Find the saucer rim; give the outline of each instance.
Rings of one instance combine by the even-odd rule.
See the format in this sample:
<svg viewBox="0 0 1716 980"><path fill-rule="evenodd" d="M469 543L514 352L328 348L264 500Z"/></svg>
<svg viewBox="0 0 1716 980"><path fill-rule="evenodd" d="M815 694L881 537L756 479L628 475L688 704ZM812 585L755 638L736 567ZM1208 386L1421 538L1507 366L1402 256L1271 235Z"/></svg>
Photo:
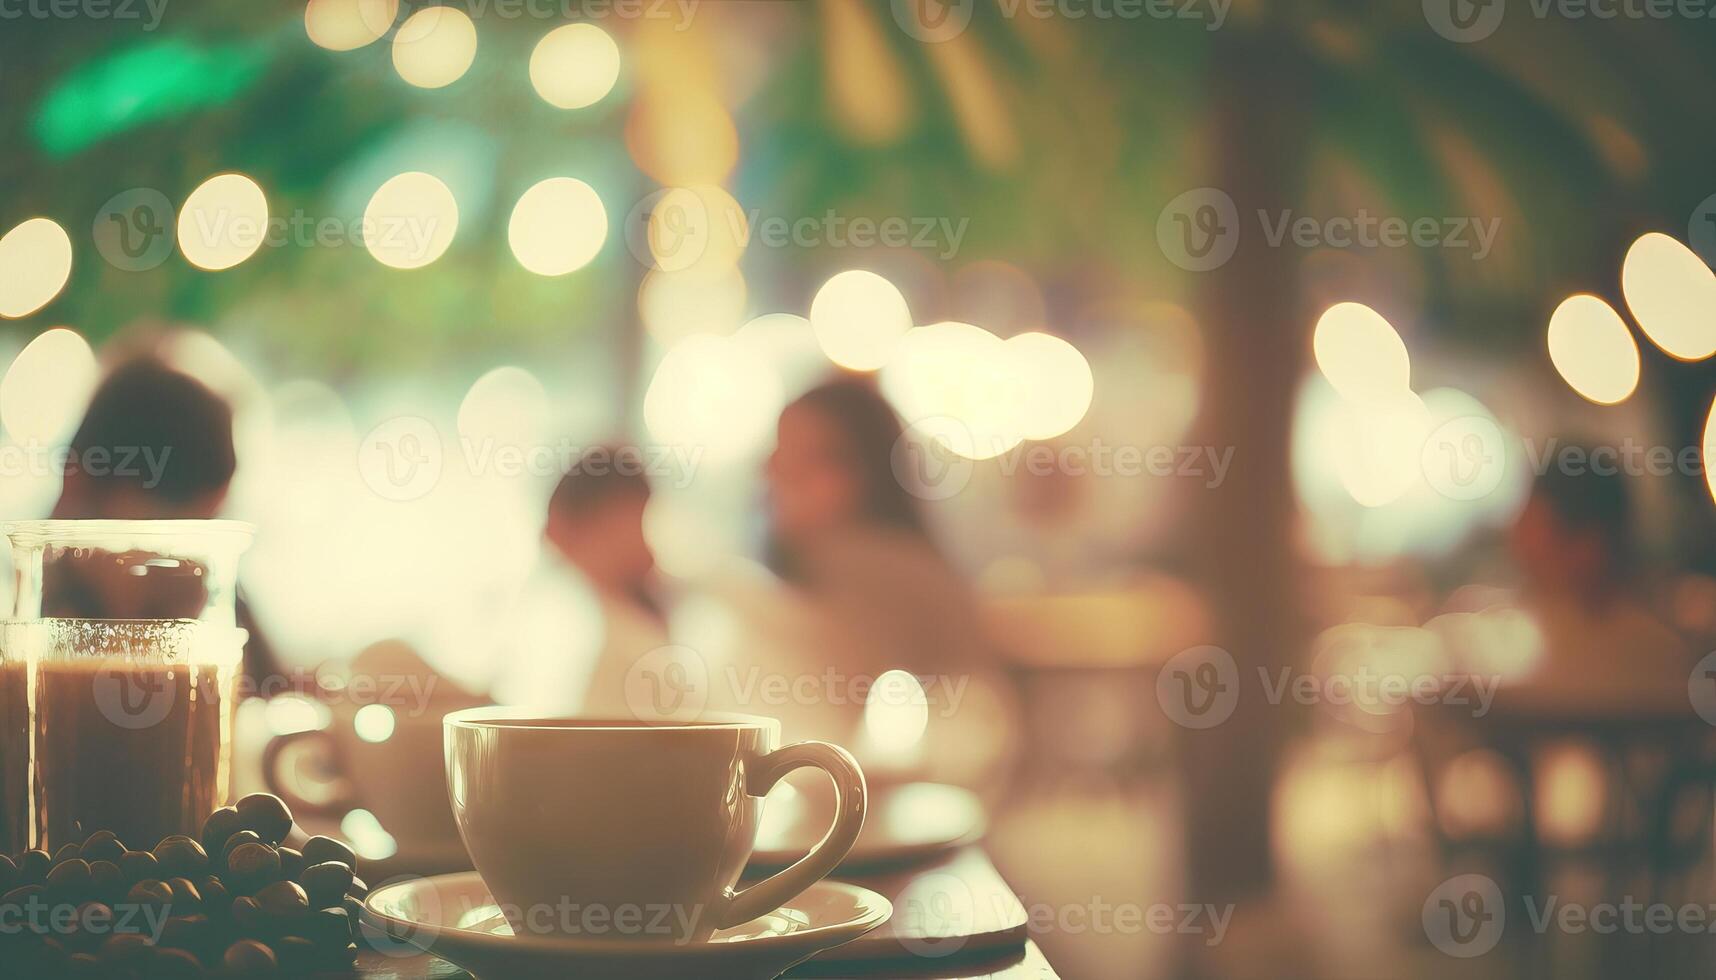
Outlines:
<svg viewBox="0 0 1716 980"><path fill-rule="evenodd" d="M801 896L822 888L845 893L861 906L870 906L867 914L785 933L776 933L719 943L660 941L619 943L568 936L503 936L463 927L416 922L380 912L374 906L377 897L397 890L430 887L437 881L450 885L453 879L468 879L492 900L492 895L476 870L419 877L377 886L362 902L363 919L392 938L434 953L433 945L449 934L459 943L473 943L543 954L594 954L609 956L713 955L784 948L831 948L850 942L877 929L891 918L894 909L892 901L872 889L841 881L819 880L781 907L789 910ZM418 943L399 934L414 936Z"/></svg>

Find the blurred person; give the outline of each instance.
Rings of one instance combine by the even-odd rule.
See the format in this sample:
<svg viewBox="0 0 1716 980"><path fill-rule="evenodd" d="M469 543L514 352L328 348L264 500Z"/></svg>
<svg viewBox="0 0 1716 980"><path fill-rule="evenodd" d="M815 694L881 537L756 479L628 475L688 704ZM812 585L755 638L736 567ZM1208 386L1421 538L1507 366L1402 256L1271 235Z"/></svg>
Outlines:
<svg viewBox="0 0 1716 980"><path fill-rule="evenodd" d="M51 515L54 519L107 520L210 520L221 514L236 468L232 407L196 379L151 356L137 356L116 365L101 382L69 446L61 495ZM200 584L187 577L184 590L172 590L154 575L147 591L137 589L134 582L97 574L92 563L62 569L67 577L44 594L44 616L92 618L184 618L196 616L204 601ZM250 691L270 691L282 676L272 651L242 596L236 602L237 625L250 633L243 652L245 673Z"/></svg>
<svg viewBox="0 0 1716 980"><path fill-rule="evenodd" d="M1684 701L1690 662L1684 640L1652 613L1637 591L1638 571L1634 555L1631 496L1624 473L1587 470L1576 474L1554 466L1540 476L1510 534L1509 545L1525 579L1521 600L1542 634L1542 657L1523 685L1546 695L1621 701L1636 697Z"/></svg>
<svg viewBox="0 0 1716 980"><path fill-rule="evenodd" d="M924 776L981 788L1002 773L1016 735L1011 696L968 587L934 543L917 498L895 474L894 457L905 435L901 421L870 382L843 377L814 388L787 406L779 417L776 445L766 465L770 527L766 559L799 608L800 637L763 648L786 653L776 667L792 677L817 676L826 695L783 711L790 737L821 736L853 748L876 775ZM863 689L889 671L904 671L918 678L923 694L886 685ZM921 740L911 738L923 710L928 718Z"/></svg>
<svg viewBox="0 0 1716 980"><path fill-rule="evenodd" d="M667 624L659 597L654 557L643 532L643 516L652 494L642 452L632 447L604 447L588 450L560 480L549 499L543 535L543 558L520 597L508 654L511 663L497 683L496 694L503 701L623 719L638 713L626 701L626 677L638 659L668 643Z"/></svg>

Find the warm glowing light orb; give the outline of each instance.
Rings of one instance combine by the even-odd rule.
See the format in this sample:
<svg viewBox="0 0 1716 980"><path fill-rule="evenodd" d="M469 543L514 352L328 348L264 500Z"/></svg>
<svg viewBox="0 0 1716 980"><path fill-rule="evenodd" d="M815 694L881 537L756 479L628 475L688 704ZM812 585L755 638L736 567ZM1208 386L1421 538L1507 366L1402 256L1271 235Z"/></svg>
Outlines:
<svg viewBox="0 0 1716 980"><path fill-rule="evenodd" d="M736 267L730 267L719 274L706 276L700 269L675 272L653 271L647 274L639 292L639 314L648 333L661 343L670 344L698 334L730 335L742 324L747 309L748 289L745 279Z"/></svg>
<svg viewBox="0 0 1716 980"><path fill-rule="evenodd" d="M1617 311L1601 298L1586 294L1569 296L1555 310L1548 325L1546 339L1551 360L1559 374L1579 395L1597 404L1610 405L1624 401L1636 389L1640 375L1640 355L1637 345Z"/></svg>
<svg viewBox="0 0 1716 980"><path fill-rule="evenodd" d="M717 276L739 262L749 238L748 219L738 202L722 188L710 184L693 187L674 187L663 192L650 208L646 229L649 257L657 267L668 272L695 271Z"/></svg>
<svg viewBox="0 0 1716 980"><path fill-rule="evenodd" d="M1336 418L1334 456L1338 477L1354 501L1367 508L1382 507L1400 498L1422 478L1421 451L1431 430L1429 413L1422 399L1409 390L1400 390L1395 395L1359 405L1349 401L1343 402Z"/></svg>
<svg viewBox="0 0 1716 980"><path fill-rule="evenodd" d="M309 0L305 10L305 29L312 42L328 50L347 51L364 47L385 36L397 16L398 0Z"/></svg>
<svg viewBox="0 0 1716 980"><path fill-rule="evenodd" d="M16 445L53 444L70 435L79 422L98 379L98 363L90 346L76 331L59 326L37 336L16 357L0 382L0 423Z"/></svg>
<svg viewBox="0 0 1716 980"><path fill-rule="evenodd" d="M33 218L19 224L0 239L0 317L20 318L34 313L57 296L69 278L72 264L72 246L69 236L57 222L47 218Z"/></svg>
<svg viewBox="0 0 1716 980"><path fill-rule="evenodd" d="M768 364L731 338L702 334L687 338L671 348L661 360L646 392L643 407L644 422L653 437L664 443L704 447L712 457L735 457L760 448L771 431L784 402L780 381Z"/></svg>
<svg viewBox="0 0 1716 980"><path fill-rule="evenodd" d="M612 37L598 26L588 23L575 23L558 28L545 35L535 47L529 65L530 80L538 95L550 104L563 109L583 108L598 102L612 90L618 79L621 67L620 50Z"/></svg>
<svg viewBox="0 0 1716 980"><path fill-rule="evenodd" d="M508 445L524 445L541 436L549 421L549 400L545 387L532 373L522 367L502 366L485 373L469 389L458 410L456 424L459 435L471 445L481 447L489 443Z"/></svg>
<svg viewBox="0 0 1716 980"><path fill-rule="evenodd" d="M413 86L431 89L445 87L463 76L474 61L477 48L477 31L469 16L455 7L433 6L421 9L404 22L395 37L392 50L393 63L400 77Z"/></svg>
<svg viewBox="0 0 1716 980"><path fill-rule="evenodd" d="M1319 319L1313 335L1313 353L1319 369L1332 386L1343 396L1356 401L1387 399L1410 389L1410 360L1405 344L1389 322L1369 306L1354 302L1343 302L1330 307Z"/></svg>
<svg viewBox="0 0 1716 980"><path fill-rule="evenodd" d="M896 345L912 326L911 317L903 296L893 284L878 274L862 270L849 270L835 275L819 289L811 305L810 320L819 344L830 359L840 366L857 371L874 371L887 363Z"/></svg>
<svg viewBox="0 0 1716 980"><path fill-rule="evenodd" d="M1701 360L1716 352L1716 321L1711 312L1716 309L1716 277L1695 252L1669 235L1654 232L1643 235L1629 248L1622 266L1622 288L1628 307L1647 337L1668 354L1680 360Z"/></svg>
<svg viewBox="0 0 1716 980"><path fill-rule="evenodd" d="M1027 332L1010 337L1006 342L1025 377L1022 385L1025 404L1020 416L1021 432L1026 439L1049 439L1064 434L1082 421L1094 397L1094 380L1091 367L1081 352L1064 339L1042 332Z"/></svg>
<svg viewBox="0 0 1716 980"><path fill-rule="evenodd" d="M1701 440L1703 469L1707 486L1714 500L1716 497L1716 400L1714 400L1708 412Z"/></svg>
<svg viewBox="0 0 1716 980"><path fill-rule="evenodd" d="M974 325L949 321L910 330L900 340L895 355L882 371L880 386L907 423L958 455L977 460L993 458L1012 449L1025 438L1023 418L1030 406L1028 373L1010 346L994 335Z"/></svg>
<svg viewBox="0 0 1716 980"><path fill-rule="evenodd" d="M866 736L872 745L886 753L900 753L917 747L924 737L929 721L928 699L921 683L915 675L903 670L893 669L878 676L868 693L863 717Z"/></svg>
<svg viewBox="0 0 1716 980"><path fill-rule="evenodd" d="M438 178L423 172L406 172L389 179L373 195L365 211L364 224L366 249L382 264L399 269L416 269L432 263L447 250L457 230L459 215L457 202L449 188Z"/></svg>
<svg viewBox="0 0 1716 980"><path fill-rule="evenodd" d="M188 261L205 270L218 271L234 267L252 256L267 238L269 215L266 198L260 186L250 177L235 172L211 177L192 192L180 210L177 228L178 245Z"/></svg>
<svg viewBox="0 0 1716 980"><path fill-rule="evenodd" d="M522 266L534 273L550 277L568 274L588 264L599 252L607 237L608 219L602 201L591 186L580 180L562 177L545 180L533 186L522 195L512 213L508 231L510 248Z"/></svg>

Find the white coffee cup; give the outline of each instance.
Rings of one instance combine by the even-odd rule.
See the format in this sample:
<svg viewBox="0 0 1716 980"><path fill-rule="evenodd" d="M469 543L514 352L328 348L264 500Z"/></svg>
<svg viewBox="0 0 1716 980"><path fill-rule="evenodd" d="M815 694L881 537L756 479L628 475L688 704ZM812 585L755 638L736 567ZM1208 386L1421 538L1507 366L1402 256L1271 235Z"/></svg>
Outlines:
<svg viewBox="0 0 1716 980"><path fill-rule="evenodd" d="M713 933L775 911L831 872L857 841L866 809L866 786L860 767L847 751L825 742L802 742L779 748L779 722L755 716L710 716L689 724L543 717L526 709L489 707L455 711L444 719L447 779L454 815L471 858L516 933L573 935L626 942L703 942ZM821 768L833 779L837 803L830 833L806 857L778 874L739 891L735 888L754 845L764 795L788 773L803 767Z"/></svg>

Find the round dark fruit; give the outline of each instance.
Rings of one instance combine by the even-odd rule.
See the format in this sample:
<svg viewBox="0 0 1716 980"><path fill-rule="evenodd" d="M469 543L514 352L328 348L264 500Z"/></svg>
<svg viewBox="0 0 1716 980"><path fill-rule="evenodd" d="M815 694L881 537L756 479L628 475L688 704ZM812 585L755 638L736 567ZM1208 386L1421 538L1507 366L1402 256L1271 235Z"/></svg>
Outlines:
<svg viewBox="0 0 1716 980"><path fill-rule="evenodd" d="M137 933L116 933L106 938L97 951L97 956L103 963L112 966L138 965L150 954L151 948L147 937Z"/></svg>
<svg viewBox="0 0 1716 980"><path fill-rule="evenodd" d="M18 861L19 881L26 884L42 883L53 864L53 858L43 850L35 849L24 852Z"/></svg>
<svg viewBox="0 0 1716 980"><path fill-rule="evenodd" d="M277 881L257 893L255 898L263 913L268 916L283 919L295 917L309 910L308 898L302 886L290 881Z"/></svg>
<svg viewBox="0 0 1716 980"><path fill-rule="evenodd" d="M75 843L67 843L58 849L52 856L52 863L57 864L81 857L81 847Z"/></svg>
<svg viewBox="0 0 1716 980"><path fill-rule="evenodd" d="M227 806L213 811L204 823L201 833L201 842L206 853L212 857L222 854L230 837L239 831L245 829L243 821L235 807Z"/></svg>
<svg viewBox="0 0 1716 980"><path fill-rule="evenodd" d="M286 805L279 797L266 793L255 793L240 799L235 807L244 828L254 831L266 842L278 845L290 833L293 822L292 814Z"/></svg>
<svg viewBox="0 0 1716 980"><path fill-rule="evenodd" d="M203 872L208 866L207 854L198 842L188 837L176 836L162 841L153 852L161 867L161 874L173 877L189 877Z"/></svg>
<svg viewBox="0 0 1716 980"><path fill-rule="evenodd" d="M308 865L301 852L293 848L282 846L277 849L280 858L283 878L290 880L297 880Z"/></svg>
<svg viewBox="0 0 1716 980"><path fill-rule="evenodd" d="M266 945L253 939L244 939L229 945L221 959L221 967L228 974L235 977L265 976L278 970L279 962L273 951Z"/></svg>
<svg viewBox="0 0 1716 980"><path fill-rule="evenodd" d="M97 860L90 862L91 882L92 890L96 896L104 900L111 900L125 894L128 883L120 867L111 860Z"/></svg>
<svg viewBox="0 0 1716 980"><path fill-rule="evenodd" d="M90 890L93 881L91 867L89 863L81 858L73 858L56 865L48 874L46 883L50 892L59 897L68 899L82 896Z"/></svg>
<svg viewBox="0 0 1716 980"><path fill-rule="evenodd" d="M124 904L145 909L162 909L171 908L174 898L172 889L167 883L157 879L147 879L134 884L124 898Z"/></svg>
<svg viewBox="0 0 1716 980"><path fill-rule="evenodd" d="M249 843L261 843L261 838L254 831L242 830L235 833L229 838L223 849L217 871L227 869L230 856L237 848Z"/></svg>
<svg viewBox="0 0 1716 980"><path fill-rule="evenodd" d="M254 893L279 879L281 870L280 859L275 849L267 844L252 842L241 844L230 853L227 863L229 876L225 881L233 889L241 893Z"/></svg>
<svg viewBox="0 0 1716 980"><path fill-rule="evenodd" d="M300 879L310 898L312 907L322 909L339 907L347 895L355 878L350 867L340 862L325 862L306 869Z"/></svg>
<svg viewBox="0 0 1716 980"><path fill-rule="evenodd" d="M158 878L161 873L159 863L153 853L146 851L127 851L121 857L118 863L126 881L131 884L147 879Z"/></svg>
<svg viewBox="0 0 1716 980"><path fill-rule="evenodd" d="M302 850L308 866L329 862L340 862L355 870L357 866L356 856L350 846L334 838L323 836L309 838Z"/></svg>
<svg viewBox="0 0 1716 980"><path fill-rule="evenodd" d="M244 935L253 936L265 933L265 925L259 904L253 897L241 896L231 902L229 917L234 928Z"/></svg>

